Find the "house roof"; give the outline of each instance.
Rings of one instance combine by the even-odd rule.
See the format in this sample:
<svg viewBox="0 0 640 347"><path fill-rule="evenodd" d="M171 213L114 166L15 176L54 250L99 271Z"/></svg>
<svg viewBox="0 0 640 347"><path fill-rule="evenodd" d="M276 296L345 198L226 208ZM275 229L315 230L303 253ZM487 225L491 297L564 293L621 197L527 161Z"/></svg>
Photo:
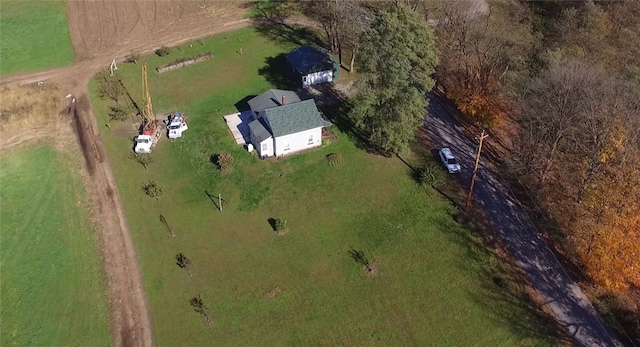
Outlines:
<svg viewBox="0 0 640 347"><path fill-rule="evenodd" d="M257 143L261 143L272 136L265 126L262 123L259 119L257 119L249 123L249 127L253 137L253 139L255 139Z"/></svg>
<svg viewBox="0 0 640 347"><path fill-rule="evenodd" d="M303 46L285 55L287 60L299 73L304 75L315 72L333 70L334 62L329 54L324 50L320 48L311 46Z"/></svg>
<svg viewBox="0 0 640 347"><path fill-rule="evenodd" d="M301 101L296 93L292 91L283 90L275 89L271 89L255 97L248 101L249 106L255 113L260 112L266 109L281 106L283 95L285 98L286 103L293 103Z"/></svg>
<svg viewBox="0 0 640 347"><path fill-rule="evenodd" d="M278 137L316 128L330 125L331 123L325 119L318 109L313 99L306 100L290 104L288 103L282 106L268 109L265 111L273 136Z"/></svg>

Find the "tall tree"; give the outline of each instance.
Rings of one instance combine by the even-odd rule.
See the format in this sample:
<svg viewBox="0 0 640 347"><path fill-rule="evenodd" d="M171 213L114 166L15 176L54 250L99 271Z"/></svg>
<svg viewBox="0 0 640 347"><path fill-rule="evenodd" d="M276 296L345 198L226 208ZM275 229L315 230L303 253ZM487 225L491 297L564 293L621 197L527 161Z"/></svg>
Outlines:
<svg viewBox="0 0 640 347"><path fill-rule="evenodd" d="M491 5L489 9L478 6L478 1L443 1L436 29L439 55L441 62L436 71L438 81L467 117L473 122L485 126L489 126L502 116L510 105L510 100L504 92L504 87L526 70L526 60L530 54L535 40L531 27L531 14L524 6L515 2L502 2Z"/></svg>
<svg viewBox="0 0 640 347"><path fill-rule="evenodd" d="M428 102L424 95L434 86L432 76L437 62L433 32L416 13L405 7L392 7L391 9L378 12L371 27L363 34L360 51L360 75L355 86L356 93L351 116L356 125L367 134L369 142L375 149L387 154L396 154L405 148L414 138L416 129L422 124Z"/></svg>

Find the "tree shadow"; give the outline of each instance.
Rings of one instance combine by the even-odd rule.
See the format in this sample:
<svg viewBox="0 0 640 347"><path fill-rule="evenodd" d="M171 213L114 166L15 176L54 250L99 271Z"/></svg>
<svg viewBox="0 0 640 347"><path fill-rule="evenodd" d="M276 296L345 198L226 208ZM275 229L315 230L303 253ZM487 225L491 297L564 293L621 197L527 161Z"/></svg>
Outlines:
<svg viewBox="0 0 640 347"><path fill-rule="evenodd" d="M238 112L242 112L245 111L250 110L250 108L248 102L250 100L256 97L256 95L248 95L250 96L245 96L245 97L234 104L234 105Z"/></svg>
<svg viewBox="0 0 640 347"><path fill-rule="evenodd" d="M320 109L327 119L352 141L359 149L364 150L370 153L376 153L368 138L367 134L356 126L349 116L352 109L352 105L348 100L343 100L330 105L318 105Z"/></svg>
<svg viewBox="0 0 640 347"><path fill-rule="evenodd" d="M266 37L277 44L287 47L293 45L300 46L312 44L311 45L323 46L323 41L314 29L296 24L289 24L273 21L263 19L255 20L256 25L255 27L258 33Z"/></svg>
<svg viewBox="0 0 640 347"><path fill-rule="evenodd" d="M217 154L212 154L211 156L210 154L209 161L210 163L216 166L217 169L221 170L221 165L219 161L219 155Z"/></svg>
<svg viewBox="0 0 640 347"><path fill-rule="evenodd" d="M286 59L285 54L281 54L274 57L267 57L265 60L265 65L258 70L258 74L264 77L270 84L279 89L283 89L288 90L295 89L294 83L287 77L286 70Z"/></svg>
<svg viewBox="0 0 640 347"><path fill-rule="evenodd" d="M213 204L219 211L220 207L217 202L217 196L212 195L205 190L206 191L204 191L207 196Z"/></svg>
<svg viewBox="0 0 640 347"><path fill-rule="evenodd" d="M457 244L464 250L464 255L454 264L464 272L476 274L476 285L467 289L468 295L475 304L488 314L487 319L495 320L496 324L504 327L523 341L534 339L543 344L559 345L572 345L572 339L566 333L564 328L549 314L545 312L534 288L530 285L528 276L517 264L495 233L486 217L480 209L471 214L459 211L452 213L450 219L441 218L434 221L434 226L447 235L448 239Z"/></svg>
<svg viewBox="0 0 640 347"><path fill-rule="evenodd" d="M274 232L278 231L277 230L276 219L271 217L267 219L268 224L269 224Z"/></svg>

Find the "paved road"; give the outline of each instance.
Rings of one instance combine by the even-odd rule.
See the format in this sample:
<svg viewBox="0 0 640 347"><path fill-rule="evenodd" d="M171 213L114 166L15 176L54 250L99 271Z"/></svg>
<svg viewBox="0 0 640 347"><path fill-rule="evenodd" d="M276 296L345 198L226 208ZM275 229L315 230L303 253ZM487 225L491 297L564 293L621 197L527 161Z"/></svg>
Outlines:
<svg viewBox="0 0 640 347"><path fill-rule="evenodd" d="M498 181L489 169L481 162L474 189L474 197L473 204L484 209L490 222L506 245L509 252L517 259L519 266L523 268L547 305L578 346L622 346L612 331L602 320L582 291L568 275L559 261L541 238L532 224L513 196ZM436 95L428 94L430 103L425 124L426 129L435 142L442 146L450 146L462 163L461 179L468 185L472 174L475 153L478 145L464 136L457 125L457 121L453 119Z"/></svg>

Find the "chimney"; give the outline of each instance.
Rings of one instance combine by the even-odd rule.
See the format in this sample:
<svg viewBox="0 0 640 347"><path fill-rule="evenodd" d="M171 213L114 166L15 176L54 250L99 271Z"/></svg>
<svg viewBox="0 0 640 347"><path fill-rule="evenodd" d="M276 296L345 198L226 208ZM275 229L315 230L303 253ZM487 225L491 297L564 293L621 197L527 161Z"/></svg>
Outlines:
<svg viewBox="0 0 640 347"><path fill-rule="evenodd" d="M285 105L286 103L286 99L285 95L282 95L281 105Z"/></svg>

